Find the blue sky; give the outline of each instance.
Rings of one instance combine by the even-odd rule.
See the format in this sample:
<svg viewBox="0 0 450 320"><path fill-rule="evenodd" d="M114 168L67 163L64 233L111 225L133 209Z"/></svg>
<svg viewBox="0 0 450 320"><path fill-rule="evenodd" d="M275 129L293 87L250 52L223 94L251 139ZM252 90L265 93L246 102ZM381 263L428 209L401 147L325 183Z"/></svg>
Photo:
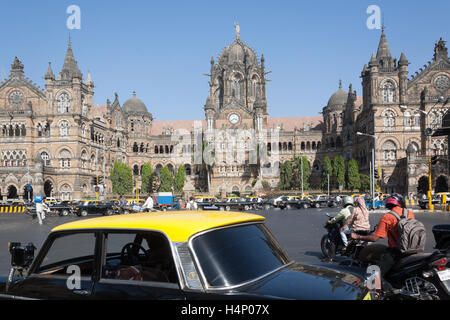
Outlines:
<svg viewBox="0 0 450 320"><path fill-rule="evenodd" d="M105 105L108 98L112 100L116 91L122 104L136 91L157 120L204 119L203 107L208 93L208 78L202 74L209 72L211 55L216 59L222 50L234 40L234 21L239 22L242 40L255 50L258 55L265 54L266 69L271 71L267 91L270 117L318 115L332 94L337 90L339 79L343 81L345 91L350 83L361 94L360 72L377 48L381 31L367 29L366 22L370 15L365 12L369 5L378 5L384 18L386 32L392 55L399 58L402 51L411 63L409 67L410 75L432 59L434 44L441 37L445 40L450 40L449 16L450 0L422 1L366 1L362 0L330 1L267 1L263 0L191 1L156 1L134 0L124 1L82 0L34 1L17 0L0 2L0 26L2 43L0 53L0 76L9 76L10 65L16 55L24 63L26 76L44 88L43 77L50 61L55 74L59 72L63 63L70 31L75 57L85 77L90 69L95 85L94 104ZM69 16L65 11L69 5L78 5L81 9L81 30L68 30L65 24Z"/></svg>

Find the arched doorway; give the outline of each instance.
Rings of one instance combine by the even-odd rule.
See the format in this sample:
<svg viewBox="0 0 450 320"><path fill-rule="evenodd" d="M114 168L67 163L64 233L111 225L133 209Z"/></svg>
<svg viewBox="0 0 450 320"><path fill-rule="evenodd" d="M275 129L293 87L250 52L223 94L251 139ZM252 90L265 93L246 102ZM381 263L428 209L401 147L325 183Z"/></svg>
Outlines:
<svg viewBox="0 0 450 320"><path fill-rule="evenodd" d="M240 194L239 187L237 186L233 186L232 189L232 193L236 195L236 196L240 196Z"/></svg>
<svg viewBox="0 0 450 320"><path fill-rule="evenodd" d="M437 193L444 192L448 192L448 185L447 178L444 176L442 175L437 178L436 183L435 192Z"/></svg>
<svg viewBox="0 0 450 320"><path fill-rule="evenodd" d="M7 199L16 199L18 198L18 194L17 189L14 185L10 185L7 189Z"/></svg>
<svg viewBox="0 0 450 320"><path fill-rule="evenodd" d="M31 185L28 188L28 185L25 185L24 189L23 187L24 195L24 200L32 200L33 198L33 189Z"/></svg>
<svg viewBox="0 0 450 320"><path fill-rule="evenodd" d="M421 176L423 177L419 178L418 183L417 192L420 194L425 194L428 192L429 188L429 184L428 177L426 176Z"/></svg>
<svg viewBox="0 0 450 320"><path fill-rule="evenodd" d="M51 181L49 180L47 180L44 184L44 191L45 197L51 197L52 195L53 189L53 185Z"/></svg>

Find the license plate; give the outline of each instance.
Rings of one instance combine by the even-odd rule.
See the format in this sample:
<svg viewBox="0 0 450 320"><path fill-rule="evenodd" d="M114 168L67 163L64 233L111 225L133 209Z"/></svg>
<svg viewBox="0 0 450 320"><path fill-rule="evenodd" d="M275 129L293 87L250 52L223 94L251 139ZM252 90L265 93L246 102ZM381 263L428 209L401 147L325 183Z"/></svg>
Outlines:
<svg viewBox="0 0 450 320"><path fill-rule="evenodd" d="M437 271L438 276L441 281L445 281L450 280L450 269L448 269L441 271Z"/></svg>

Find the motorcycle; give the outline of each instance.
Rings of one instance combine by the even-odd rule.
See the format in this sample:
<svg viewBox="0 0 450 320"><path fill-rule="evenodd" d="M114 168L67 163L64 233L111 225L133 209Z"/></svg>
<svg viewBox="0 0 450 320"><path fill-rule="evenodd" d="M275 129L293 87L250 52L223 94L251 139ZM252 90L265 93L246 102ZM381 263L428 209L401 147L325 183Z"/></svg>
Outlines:
<svg viewBox="0 0 450 320"><path fill-rule="evenodd" d="M430 253L418 253L405 256L399 259L396 263L384 276L381 282L381 286L382 298L386 299L417 300L450 300L450 251L447 247ZM354 266L360 266L353 269L355 272L364 273L366 269L375 266L368 263L366 263L359 260L359 255L354 255L352 258ZM349 266L348 262L344 261L339 264Z"/></svg>
<svg viewBox="0 0 450 320"><path fill-rule="evenodd" d="M366 242L359 240L350 239L348 234L348 244L346 250L343 250L344 244L340 235L340 228L342 227L342 223L336 223L332 224L326 223L324 227L328 231L323 236L321 240L321 250L326 260L331 261L335 259L337 255L345 256L350 258L348 265L359 265L359 261L357 258L361 249L365 247L368 244ZM357 231L356 233L360 235L367 235L371 232L367 231ZM328 221L332 219L329 213L325 213L328 218Z"/></svg>

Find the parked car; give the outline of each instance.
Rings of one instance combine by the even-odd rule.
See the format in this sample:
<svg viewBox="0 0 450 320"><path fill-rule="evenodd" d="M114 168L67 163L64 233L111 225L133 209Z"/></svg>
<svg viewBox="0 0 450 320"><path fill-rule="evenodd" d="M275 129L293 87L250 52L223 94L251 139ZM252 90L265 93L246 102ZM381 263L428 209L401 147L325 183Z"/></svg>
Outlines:
<svg viewBox="0 0 450 320"><path fill-rule="evenodd" d="M85 217L89 214L93 214L112 215L115 213L115 204L111 202L104 202L97 200L81 200L77 205L73 207L73 211L77 216L81 216Z"/></svg>
<svg viewBox="0 0 450 320"><path fill-rule="evenodd" d="M321 195L317 195L312 201L311 206L316 208L325 207L331 207L338 203L337 202L335 199L331 201L327 194L319 194Z"/></svg>
<svg viewBox="0 0 450 320"><path fill-rule="evenodd" d="M264 223L265 218L258 215L234 212L216 212L194 211L187 214L182 211L165 213L126 215L80 220L59 226L53 229L35 258L33 244L10 243L9 249L12 257L12 267L9 277L0 277L0 289L3 299L78 299L82 300L103 299L113 300L134 299L167 299L171 300L200 299L267 299L352 300L374 298L376 293L366 286L367 279L359 275L344 271L342 266L304 264L291 260ZM69 280L76 270L81 276L76 284Z"/></svg>
<svg viewBox="0 0 450 320"><path fill-rule="evenodd" d="M427 198L423 199L421 198L419 201L419 207L424 210L428 208L429 202L428 196ZM432 198L432 204L435 205L439 204L441 202L441 198L437 195L433 195Z"/></svg>
<svg viewBox="0 0 450 320"><path fill-rule="evenodd" d="M50 212L56 213L60 215L61 216L66 216L73 212L74 207L80 204L79 203L78 201L66 200L64 200L60 202L62 203L49 203L48 205Z"/></svg>

